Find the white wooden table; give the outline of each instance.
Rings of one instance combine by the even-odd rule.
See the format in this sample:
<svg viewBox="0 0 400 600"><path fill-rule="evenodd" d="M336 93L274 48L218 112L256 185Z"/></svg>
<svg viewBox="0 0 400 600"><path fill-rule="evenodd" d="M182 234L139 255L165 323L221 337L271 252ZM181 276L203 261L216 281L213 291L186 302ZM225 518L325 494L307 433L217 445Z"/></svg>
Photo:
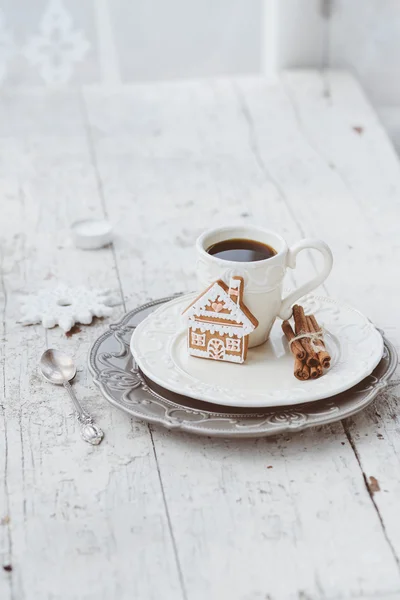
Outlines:
<svg viewBox="0 0 400 600"><path fill-rule="evenodd" d="M1 335L0 450L0 556L4 567L0 573L0 600L205 600L324 600L400 598L400 417L396 385L380 396L373 406L353 419L296 435L238 442L198 438L146 426L116 411L103 400L89 376L85 361L92 342L114 320L144 301L194 287L194 241L199 232L213 224L240 222L261 224L280 231L291 244L303 236L322 237L334 249L335 267L322 292L351 303L367 314L399 348L400 165L385 133L356 82L346 73L289 72L273 83L255 79L156 84L107 90L85 88L80 92L1 91L0 108ZM115 288L124 303L108 318L67 337L58 328L47 331L38 326L24 328L17 323L23 294L60 282ZM107 433L101 446L92 448L81 441L72 409L64 390L44 384L36 368L41 352L52 346L72 353L80 366L74 390ZM119 234L114 247L86 253L73 247L68 234L71 221L89 216L110 218ZM314 257L304 256L295 274L296 283L314 270Z"/></svg>

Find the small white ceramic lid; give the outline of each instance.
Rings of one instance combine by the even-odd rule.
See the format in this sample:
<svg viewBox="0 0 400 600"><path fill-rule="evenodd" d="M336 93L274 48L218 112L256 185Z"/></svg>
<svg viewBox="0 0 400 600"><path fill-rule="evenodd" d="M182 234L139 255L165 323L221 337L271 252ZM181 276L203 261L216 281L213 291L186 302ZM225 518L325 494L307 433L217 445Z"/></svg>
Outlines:
<svg viewBox="0 0 400 600"><path fill-rule="evenodd" d="M97 249L105 246L113 241L113 233L111 224L107 220L87 219L74 222L71 226L71 231L74 242L77 247L83 249Z"/></svg>

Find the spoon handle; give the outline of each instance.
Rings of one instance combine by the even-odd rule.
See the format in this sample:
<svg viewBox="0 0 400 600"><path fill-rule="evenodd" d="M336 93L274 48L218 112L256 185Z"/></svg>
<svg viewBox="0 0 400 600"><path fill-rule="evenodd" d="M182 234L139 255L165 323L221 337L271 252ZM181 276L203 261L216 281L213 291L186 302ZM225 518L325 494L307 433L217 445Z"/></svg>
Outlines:
<svg viewBox="0 0 400 600"><path fill-rule="evenodd" d="M63 385L70 397L76 410L78 420L81 425L81 435L84 440L85 441L93 445L98 445L102 440L104 436L103 432L94 422L93 418L83 409L74 392L71 385L68 381L64 381Z"/></svg>

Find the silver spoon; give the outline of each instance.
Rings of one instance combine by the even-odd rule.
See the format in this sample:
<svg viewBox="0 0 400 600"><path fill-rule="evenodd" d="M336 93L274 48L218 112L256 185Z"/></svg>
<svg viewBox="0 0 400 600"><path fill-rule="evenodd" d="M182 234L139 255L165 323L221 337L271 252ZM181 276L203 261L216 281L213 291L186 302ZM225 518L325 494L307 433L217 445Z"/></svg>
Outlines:
<svg viewBox="0 0 400 600"><path fill-rule="evenodd" d="M58 385L63 385L67 391L75 407L78 421L81 425L81 436L87 442L93 445L97 445L102 441L104 434L102 430L94 423L93 419L81 406L69 382L76 376L76 367L72 359L64 353L54 349L48 349L42 355L40 361L40 369L43 376L48 382Z"/></svg>

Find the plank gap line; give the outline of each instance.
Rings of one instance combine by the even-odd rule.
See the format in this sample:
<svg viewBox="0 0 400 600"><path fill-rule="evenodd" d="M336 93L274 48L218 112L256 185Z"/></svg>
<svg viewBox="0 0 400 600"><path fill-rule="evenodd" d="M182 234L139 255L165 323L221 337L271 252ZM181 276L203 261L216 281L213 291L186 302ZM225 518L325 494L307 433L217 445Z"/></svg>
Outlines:
<svg viewBox="0 0 400 600"><path fill-rule="evenodd" d="M391 541L389 536L382 516L381 516L379 508L375 500L372 492L368 484L367 476L363 469L360 456L357 449L346 423L345 419L341 421L345 434L354 454L361 471L363 478L365 487L379 520L383 534L387 542L397 566L400 574L400 560L396 553L395 549Z"/></svg>
<svg viewBox="0 0 400 600"><path fill-rule="evenodd" d="M8 555L7 562L12 565L13 555L12 550L13 546L10 515L10 499L8 481L8 428L6 416L6 353L4 352L2 364L3 382L3 397L4 405L0 405L2 411L4 426L4 441L5 445L4 458L4 489L6 514L3 516L7 518L6 528L7 526L7 534L8 546L7 551ZM3 313L3 334L5 339L7 334L6 317L8 301L8 296L4 278L4 267L3 269L4 256L2 251L1 255L0 268L0 280L4 298ZM11 571L8 575L9 587L10 596L11 600L15 600L13 585L13 574Z"/></svg>
<svg viewBox="0 0 400 600"><path fill-rule="evenodd" d="M150 424L148 424L148 429L150 436L152 445L153 453L156 465L158 477L162 494L163 502L165 510L168 526L169 531L172 543L175 560L179 579L181 587L182 595L183 600L188 600L186 589L179 557L175 536L173 531L172 522L166 498L165 491L156 449L154 440L153 435Z"/></svg>
<svg viewBox="0 0 400 600"><path fill-rule="evenodd" d="M356 442L353 438L351 433L346 426L344 421L342 421L344 432L352 448L355 455L365 483L366 490L378 515L382 531L385 538L396 561L398 568L400 568L400 560L396 553L393 545L389 537L384 521L377 504L369 488L366 474L362 468L360 456L358 452ZM293 112L299 131L310 148L329 166L329 161L325 154L319 151L304 130L303 121L295 101L286 83L282 79L282 88L292 108ZM358 199L349 185L347 181L337 168L336 173L350 195L354 200L360 211L362 216L364 213ZM366 224L373 233L377 233L375 229L368 218L365 219ZM329 82L329 75L321 72L322 83L324 84L324 75ZM324 283L323 288L327 289Z"/></svg>
<svg viewBox="0 0 400 600"><path fill-rule="evenodd" d="M250 148L260 169L266 178L274 185L282 200L287 207L288 211L303 237L306 237L306 233L298 221L294 212L281 187L270 174L261 155L257 138L257 134L252 116L249 108L241 90L235 82L232 82L232 87L238 100L241 112L248 126ZM345 434L356 456L358 464L362 474L367 492L376 512L377 512L381 526L382 532L392 554L395 558L398 569L400 569L400 561L396 554L394 547L387 532L383 519L368 487L366 476L362 468L360 459L357 451L355 442L352 438L351 434L346 428L342 422ZM281 85L284 91L292 108L299 132L309 147L316 153L316 149L304 133L301 118L295 106L294 99L286 92L286 86ZM339 173L339 176L352 197L354 198L354 194L349 188L347 183ZM316 266L312 252L307 253L316 272ZM322 287L329 297L330 295L326 285L323 283ZM318 152L318 154L327 163L327 158Z"/></svg>

